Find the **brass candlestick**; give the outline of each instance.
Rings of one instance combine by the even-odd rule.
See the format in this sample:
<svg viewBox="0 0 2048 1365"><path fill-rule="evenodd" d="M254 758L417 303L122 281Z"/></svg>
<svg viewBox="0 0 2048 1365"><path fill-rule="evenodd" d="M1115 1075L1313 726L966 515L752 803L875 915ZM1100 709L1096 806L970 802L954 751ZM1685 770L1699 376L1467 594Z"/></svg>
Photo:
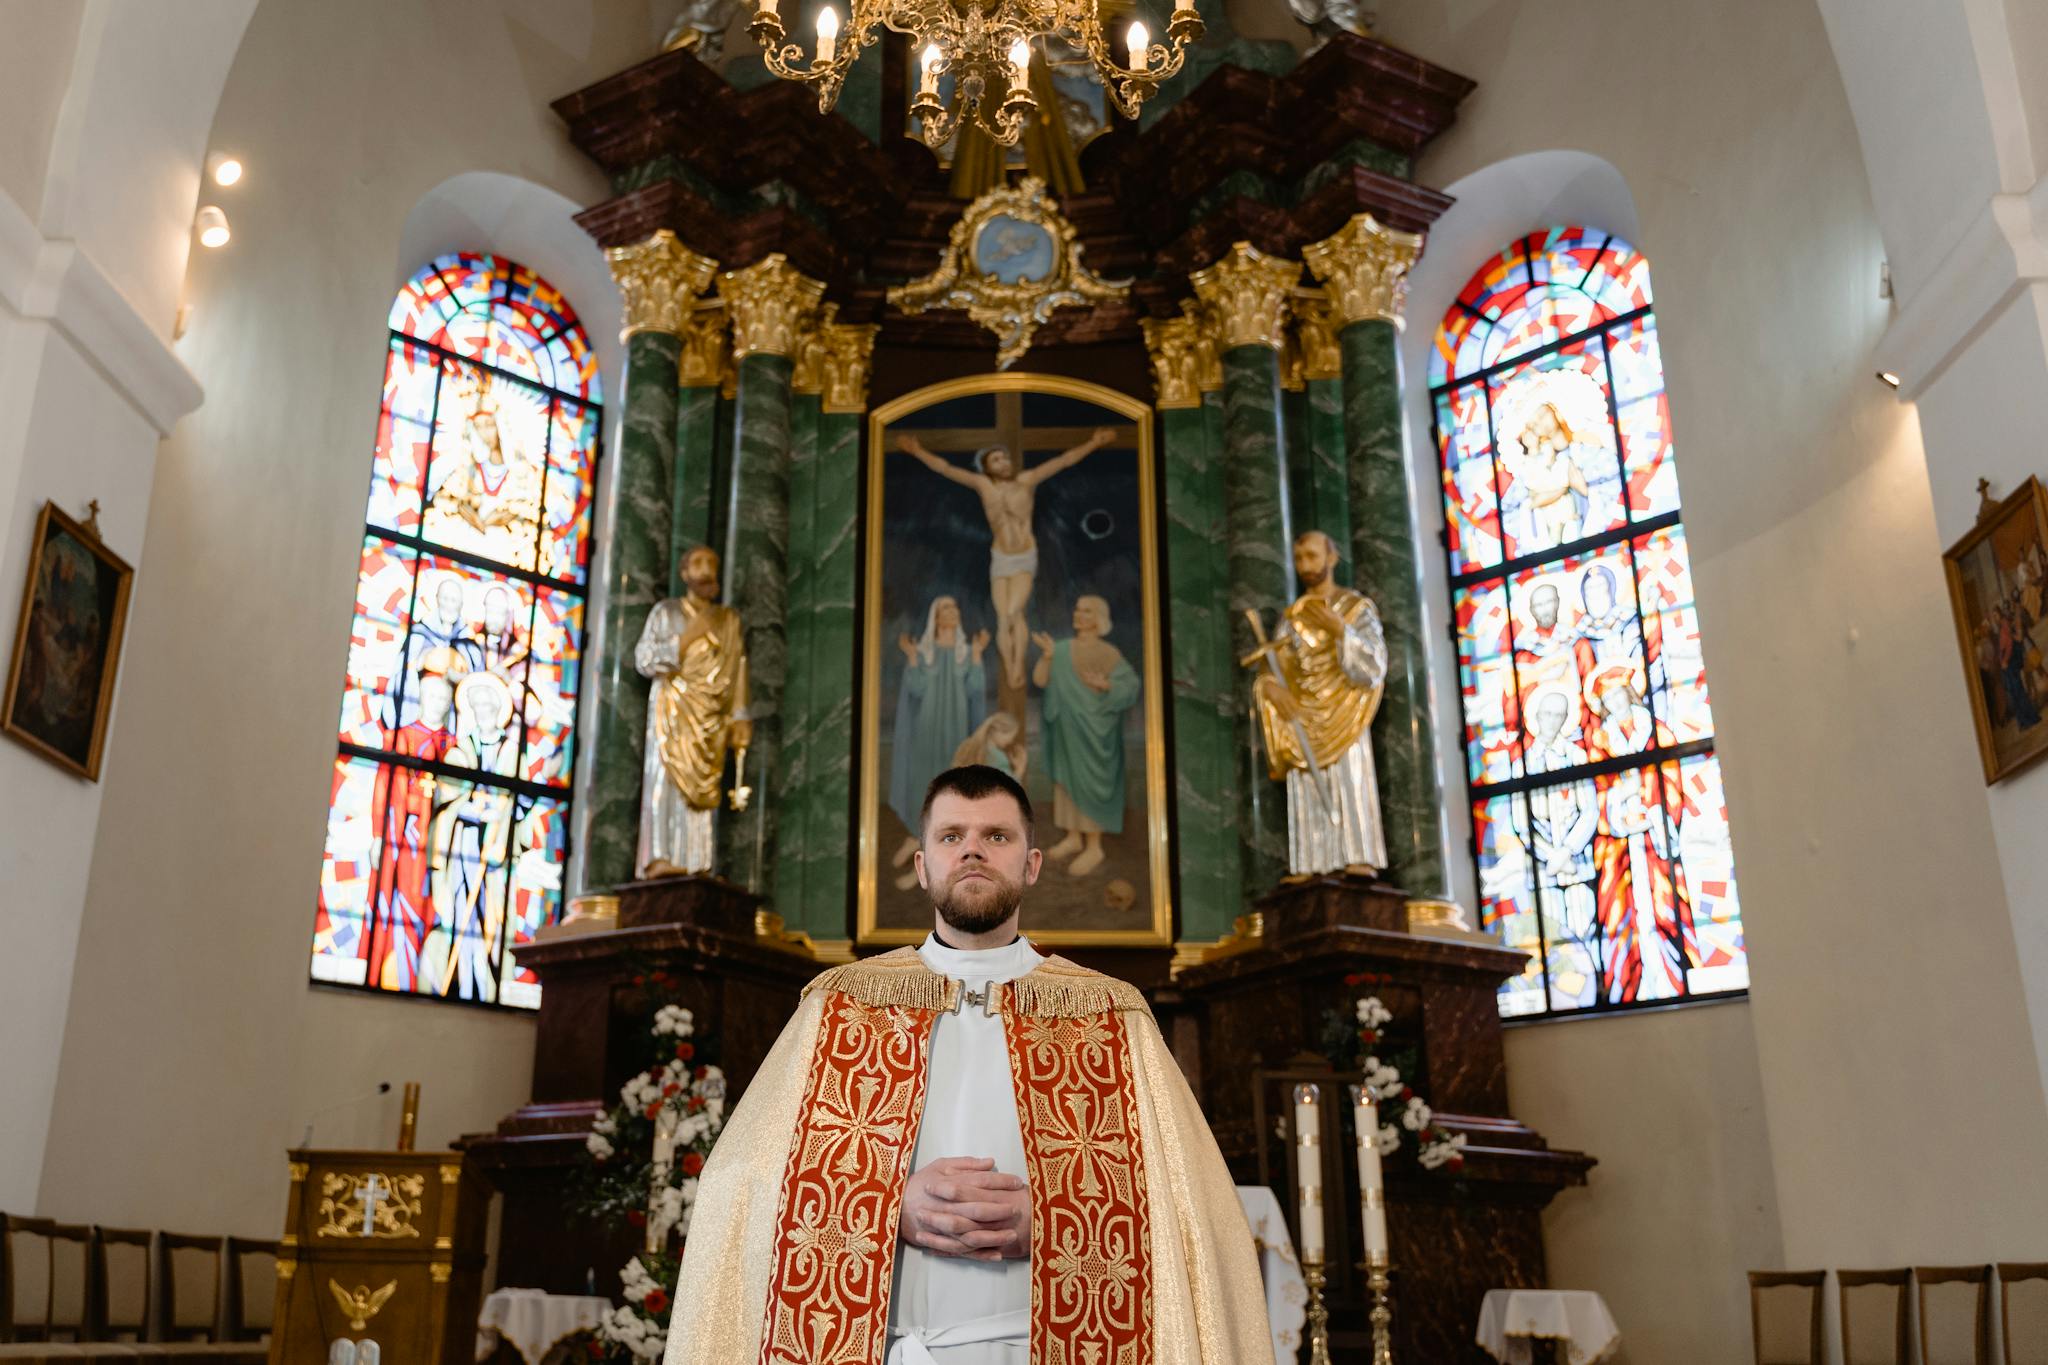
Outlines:
<svg viewBox="0 0 2048 1365"><path fill-rule="evenodd" d="M1308 1293L1307 1321L1309 1333L1310 1365L1331 1365L1328 1328L1329 1314L1325 1301L1326 1270L1322 1260L1303 1260L1301 1266Z"/></svg>
<svg viewBox="0 0 2048 1365"><path fill-rule="evenodd" d="M400 1152L412 1152L415 1148L418 1113L421 1087L419 1082L407 1082L404 1089L400 1131L397 1148Z"/></svg>
<svg viewBox="0 0 2048 1365"><path fill-rule="evenodd" d="M1373 1344L1372 1357L1373 1365L1392 1365L1392 1358L1390 1325L1392 1316L1390 1304L1390 1270L1388 1258L1384 1253L1367 1257L1368 1285L1373 1304L1369 1317Z"/></svg>

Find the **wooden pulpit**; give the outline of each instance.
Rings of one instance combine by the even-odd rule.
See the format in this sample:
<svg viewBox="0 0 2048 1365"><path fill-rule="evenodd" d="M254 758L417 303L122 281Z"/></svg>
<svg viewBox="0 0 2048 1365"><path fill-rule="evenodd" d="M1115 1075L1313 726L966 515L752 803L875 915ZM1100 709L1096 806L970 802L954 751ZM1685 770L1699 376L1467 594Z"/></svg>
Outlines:
<svg viewBox="0 0 2048 1365"><path fill-rule="evenodd" d="M474 1365L490 1187L459 1152L296 1150L289 1153L291 1187L277 1270L277 1293L269 1365L325 1365L334 1340L376 1341L383 1362L429 1365Z"/></svg>

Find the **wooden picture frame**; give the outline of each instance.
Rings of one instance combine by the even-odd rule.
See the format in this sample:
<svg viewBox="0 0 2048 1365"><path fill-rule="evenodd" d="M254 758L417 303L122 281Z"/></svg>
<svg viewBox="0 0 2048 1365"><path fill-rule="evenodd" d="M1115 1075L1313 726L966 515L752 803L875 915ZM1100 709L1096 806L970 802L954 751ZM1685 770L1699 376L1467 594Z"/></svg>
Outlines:
<svg viewBox="0 0 2048 1365"><path fill-rule="evenodd" d="M37 520L4 695L0 693L0 730L56 765L90 781L98 780L125 629L134 569L101 542L95 515L82 524L48 502Z"/></svg>
<svg viewBox="0 0 2048 1365"><path fill-rule="evenodd" d="M1122 819L1103 823L1091 842L1108 856L1058 859L1064 826L1052 785L1051 744L1036 667L1040 646L1029 646L1026 689L1008 683L997 638L967 670L983 674L985 722L1002 709L1026 717L1016 732L1047 866L1026 898L1025 928L1042 946L1169 947L1172 940L1160 563L1155 504L1158 484L1150 404L1092 383L1042 374L1004 372L940 383L902 396L870 413L863 584L857 943L891 945L920 942L931 925L930 899L900 885L910 863L898 863L913 815L929 765L920 758L913 781L898 771L895 718L902 715L905 636L931 635L943 601L952 601L964 636L997 632L992 532L978 495L895 448L899 431L917 431L963 473L981 441L1019 448L1027 470L1047 462L1094 426L1113 429L1113 442L1037 485L1034 529L1044 562L1034 571L1027 610L1032 633L1068 637L1083 596L1107 607L1109 640L1136 677L1138 691L1121 714ZM1077 497L1085 504L1089 550L1073 541ZM1068 816L1091 798L1072 795ZM1067 640L1061 658L1077 661ZM926 520L906 528L905 514ZM1033 410L1060 415L1041 422Z"/></svg>
<svg viewBox="0 0 2048 1365"><path fill-rule="evenodd" d="M1994 506L1987 500L1976 527L1943 554L1944 566L1986 783L1994 785L2048 755L2048 615L2048 490L2031 476L2012 494Z"/></svg>

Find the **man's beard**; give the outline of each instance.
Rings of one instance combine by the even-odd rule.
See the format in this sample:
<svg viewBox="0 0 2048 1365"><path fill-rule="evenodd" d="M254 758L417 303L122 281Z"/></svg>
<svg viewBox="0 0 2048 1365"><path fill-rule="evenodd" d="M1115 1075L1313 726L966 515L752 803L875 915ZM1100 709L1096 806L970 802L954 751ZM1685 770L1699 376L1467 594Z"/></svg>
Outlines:
<svg viewBox="0 0 2048 1365"><path fill-rule="evenodd" d="M976 868L986 879L986 890L964 894L956 871L955 880L944 889L933 893L933 905L946 925L965 934L977 935L989 932L1013 915L1021 903L1022 887L1020 883L1007 880L990 868Z"/></svg>

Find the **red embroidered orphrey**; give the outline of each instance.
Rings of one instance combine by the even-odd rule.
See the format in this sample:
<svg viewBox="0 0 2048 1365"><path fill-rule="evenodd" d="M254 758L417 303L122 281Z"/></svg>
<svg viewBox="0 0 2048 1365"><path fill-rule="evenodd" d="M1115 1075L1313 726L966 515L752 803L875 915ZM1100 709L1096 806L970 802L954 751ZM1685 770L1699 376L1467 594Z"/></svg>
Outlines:
<svg viewBox="0 0 2048 1365"><path fill-rule="evenodd" d="M1149 1215L1130 1055L1122 1015L1109 1011L1077 1018L1006 1017L1006 1028L1033 1203L1031 1353L1033 1365L1148 1365L1152 1359L1152 1290Z"/></svg>
<svg viewBox="0 0 2048 1365"><path fill-rule="evenodd" d="M775 1261L762 1340L761 1365L881 1365L887 1340L887 1318L903 1190L923 1108L935 1012L898 1006L869 1006L836 991L825 999L796 1134L790 1148L776 1224Z"/></svg>

